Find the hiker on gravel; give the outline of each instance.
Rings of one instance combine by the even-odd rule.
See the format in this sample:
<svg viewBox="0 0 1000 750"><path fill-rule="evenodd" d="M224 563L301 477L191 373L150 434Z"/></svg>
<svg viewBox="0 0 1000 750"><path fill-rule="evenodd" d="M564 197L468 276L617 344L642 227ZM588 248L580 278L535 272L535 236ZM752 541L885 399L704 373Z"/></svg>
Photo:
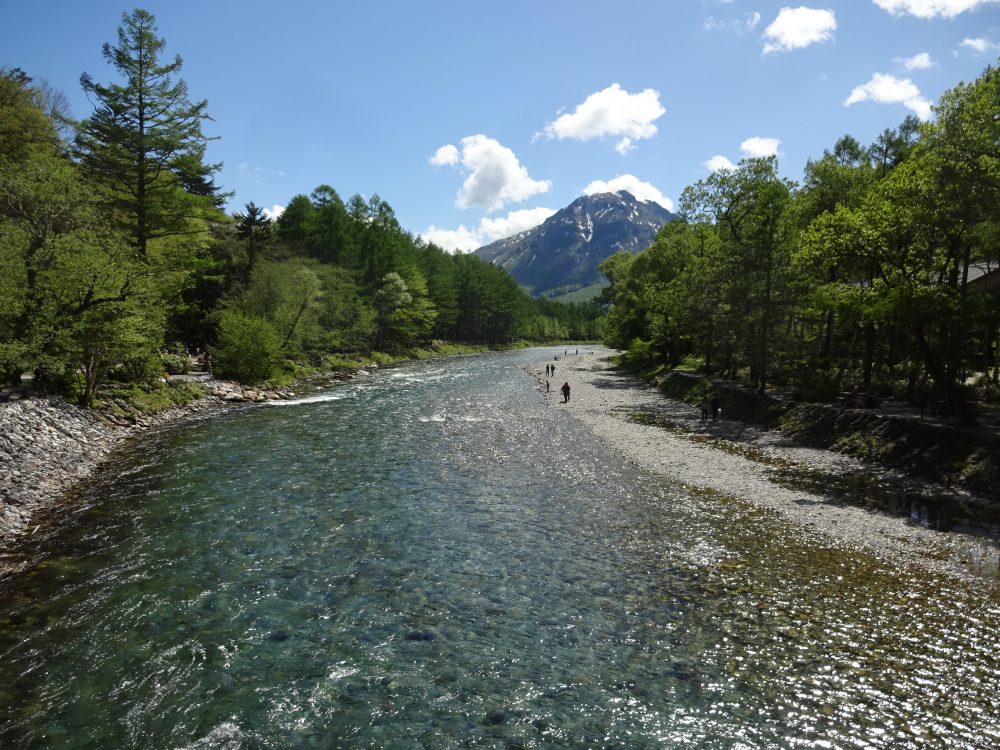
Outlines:
<svg viewBox="0 0 1000 750"><path fill-rule="evenodd" d="M712 421L717 421L719 415L721 411L721 399L717 394L711 398L710 405Z"/></svg>
<svg viewBox="0 0 1000 750"><path fill-rule="evenodd" d="M708 421L710 406L707 397L703 397L699 403L698 407L700 411L700 421Z"/></svg>
<svg viewBox="0 0 1000 750"><path fill-rule="evenodd" d="M570 398L570 386L568 382L564 382L563 386L561 388L564 398L563 404L569 402Z"/></svg>

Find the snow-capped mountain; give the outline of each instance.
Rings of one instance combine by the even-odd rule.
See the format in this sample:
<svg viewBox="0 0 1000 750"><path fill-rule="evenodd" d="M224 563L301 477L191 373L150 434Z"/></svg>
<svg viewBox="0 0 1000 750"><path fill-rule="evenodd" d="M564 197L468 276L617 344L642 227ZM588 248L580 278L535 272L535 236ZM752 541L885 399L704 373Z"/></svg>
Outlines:
<svg viewBox="0 0 1000 750"><path fill-rule="evenodd" d="M477 249L475 254L487 261L503 267L523 286L535 296L560 296L607 280L596 268L605 258L622 250L635 253L648 247L659 229L675 215L657 203L638 200L625 190L614 193L602 193L581 197L536 227Z"/></svg>

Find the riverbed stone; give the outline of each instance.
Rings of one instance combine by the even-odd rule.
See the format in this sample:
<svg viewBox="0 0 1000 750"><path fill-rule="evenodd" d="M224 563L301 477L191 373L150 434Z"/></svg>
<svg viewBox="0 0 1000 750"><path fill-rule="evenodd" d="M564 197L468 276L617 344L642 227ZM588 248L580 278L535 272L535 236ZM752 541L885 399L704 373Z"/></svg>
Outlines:
<svg viewBox="0 0 1000 750"><path fill-rule="evenodd" d="M412 629L406 633L405 639L411 641L429 641L435 639L435 633L431 630Z"/></svg>

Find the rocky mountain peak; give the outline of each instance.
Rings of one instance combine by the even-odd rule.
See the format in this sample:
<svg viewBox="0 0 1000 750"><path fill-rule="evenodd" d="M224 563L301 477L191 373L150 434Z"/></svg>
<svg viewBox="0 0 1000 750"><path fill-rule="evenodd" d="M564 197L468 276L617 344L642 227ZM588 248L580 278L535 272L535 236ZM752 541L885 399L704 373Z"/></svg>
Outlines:
<svg viewBox="0 0 1000 750"><path fill-rule="evenodd" d="M605 280L596 267L607 257L622 250L635 253L647 248L661 226L675 217L668 210L653 202L639 200L627 191L583 195L536 227L480 248L474 252L485 260L502 266L523 286L536 296L559 296L588 287L602 284Z"/></svg>

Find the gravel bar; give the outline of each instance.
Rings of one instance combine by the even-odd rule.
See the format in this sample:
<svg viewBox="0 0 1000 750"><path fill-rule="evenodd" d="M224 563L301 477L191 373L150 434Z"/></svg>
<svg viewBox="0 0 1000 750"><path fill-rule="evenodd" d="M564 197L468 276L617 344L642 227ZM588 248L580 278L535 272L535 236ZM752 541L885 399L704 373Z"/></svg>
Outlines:
<svg viewBox="0 0 1000 750"><path fill-rule="evenodd" d="M801 529L822 535L838 546L864 550L895 566L919 565L933 572L996 588L1000 571L1000 546L991 535L930 529L905 517L846 503L835 497L778 485L772 478L774 464L808 470L813 475L836 477L851 473L879 473L891 486L927 486L926 482L864 463L840 453L796 445L784 436L725 419L702 422L697 408L666 396L655 387L619 370L608 360L615 351L590 347L578 354L558 358L557 377L550 380L551 391L545 391L545 361L528 368L552 408L562 408L637 465L689 487L710 490L772 510ZM673 428L633 421L635 412L658 415L656 420ZM564 404L560 390L563 381L571 385L571 401ZM948 492L945 488L932 487L933 491Z"/></svg>

